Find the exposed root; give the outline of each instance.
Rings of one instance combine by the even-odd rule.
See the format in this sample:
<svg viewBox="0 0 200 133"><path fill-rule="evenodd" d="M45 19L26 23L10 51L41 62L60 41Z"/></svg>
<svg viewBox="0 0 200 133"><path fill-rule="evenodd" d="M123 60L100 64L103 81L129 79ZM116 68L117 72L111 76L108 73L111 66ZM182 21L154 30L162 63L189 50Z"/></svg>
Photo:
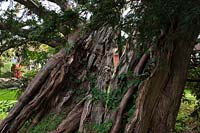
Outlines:
<svg viewBox="0 0 200 133"><path fill-rule="evenodd" d="M91 102L92 104L91 96L87 97L89 98L87 102L86 100L83 110L83 111L81 115L81 118L79 126L79 130L77 131L81 132L84 132L84 122L85 122L87 117L89 116L91 112L92 105Z"/></svg>
<svg viewBox="0 0 200 133"><path fill-rule="evenodd" d="M138 86L132 85L127 91L122 99L122 100L116 112L115 121L115 122L111 130L111 133L116 133L120 132L120 129L122 125L122 117L128 103L131 98L132 98L133 94L137 92L137 90ZM139 62L138 63L135 68L134 73L136 75L140 74L144 68L144 67L147 62L149 58L149 55L148 54L144 54L141 58Z"/></svg>
<svg viewBox="0 0 200 133"><path fill-rule="evenodd" d="M64 133L69 133L77 130L79 126L79 124L81 120L81 116L84 108L84 104L86 99L84 99L79 103L78 103L72 111L67 115L66 119L63 120L56 130L57 131L53 131L51 132L61 133L66 132Z"/></svg>

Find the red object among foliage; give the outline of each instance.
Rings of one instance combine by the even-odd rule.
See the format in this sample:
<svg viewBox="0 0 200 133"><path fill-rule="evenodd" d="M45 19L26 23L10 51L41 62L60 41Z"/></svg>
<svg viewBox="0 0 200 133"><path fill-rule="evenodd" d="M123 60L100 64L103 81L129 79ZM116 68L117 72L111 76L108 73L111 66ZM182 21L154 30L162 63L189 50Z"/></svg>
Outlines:
<svg viewBox="0 0 200 133"><path fill-rule="evenodd" d="M119 55L114 53L114 67L116 68L119 63Z"/></svg>
<svg viewBox="0 0 200 133"><path fill-rule="evenodd" d="M14 77L18 78L18 79L22 78L22 74L21 70L22 66L20 64L16 64L14 70Z"/></svg>

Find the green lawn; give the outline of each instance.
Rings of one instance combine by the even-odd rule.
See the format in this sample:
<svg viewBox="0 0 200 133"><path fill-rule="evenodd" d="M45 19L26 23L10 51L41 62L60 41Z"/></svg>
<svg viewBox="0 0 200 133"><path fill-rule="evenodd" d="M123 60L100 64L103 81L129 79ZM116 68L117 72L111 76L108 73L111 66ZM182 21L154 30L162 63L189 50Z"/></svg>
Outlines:
<svg viewBox="0 0 200 133"><path fill-rule="evenodd" d="M17 95L19 92L19 90L11 90L5 89L1 89L0 92L0 101L9 100L16 100L18 96Z"/></svg>
<svg viewBox="0 0 200 133"><path fill-rule="evenodd" d="M0 120L4 118L5 118L9 111L14 105L17 101L18 96L20 92L20 90L12 90L4 89L0 89Z"/></svg>

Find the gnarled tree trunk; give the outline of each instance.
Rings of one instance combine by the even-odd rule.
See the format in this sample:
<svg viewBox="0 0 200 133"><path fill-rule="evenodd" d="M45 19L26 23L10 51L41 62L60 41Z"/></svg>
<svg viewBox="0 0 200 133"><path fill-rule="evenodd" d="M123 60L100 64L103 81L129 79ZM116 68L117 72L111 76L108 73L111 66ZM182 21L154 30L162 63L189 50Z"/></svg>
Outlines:
<svg viewBox="0 0 200 133"><path fill-rule="evenodd" d="M77 97L72 93L75 93L78 89L84 92L78 97L91 97L90 90L91 89L88 77L90 73L96 77L95 86L102 91L106 91L112 72L113 63L112 60L114 44L114 40L115 34L113 28L108 26L104 26L96 31L94 31L86 35L77 42L75 50L70 54L66 55L63 49L56 55L51 59L32 81L26 89L26 90L10 113L9 113L8 117L1 122L0 129L1 132L11 132L9 133L17 132L29 118L35 116L30 126L33 126L43 115L47 111L55 108L58 103L64 104L63 101L66 102L70 99L74 100L72 107L75 103L75 108L71 110L64 121L58 126L57 132L70 132L75 131L79 128L80 132L82 129L83 123L86 117L85 114L90 114L90 112L94 112L92 114L98 113L98 115L91 115L90 120L96 123L101 123L99 117L103 117L104 106L100 103L95 104L91 103L90 105L86 99L81 102L77 102L74 97ZM86 110L86 106L92 106L90 110Z"/></svg>
<svg viewBox="0 0 200 133"><path fill-rule="evenodd" d="M189 36L189 35L185 38L176 38L175 35L180 34L177 29L173 29L174 34L174 38L171 43L172 47L170 48L166 38L165 37L161 37L158 45L163 47L158 50L158 56L159 58L156 66L149 78L142 83L139 89L139 95L137 99L136 109L134 116L131 121L126 127L126 133L148 133L146 132L155 133L170 133L174 132L174 128L182 96L186 80L187 74L187 69L190 58L190 55L194 46L197 34L190 32L194 36Z"/></svg>
<svg viewBox="0 0 200 133"><path fill-rule="evenodd" d="M150 57L149 53L145 53L139 58L135 55L134 51L127 46L120 60L120 64L114 72L113 55L113 50L116 46L114 41L116 36L114 29L108 26L103 26L97 30L87 34L76 42L75 50L68 55L62 50L52 58L31 82L13 109L12 109L7 118L2 121L0 125L0 132L5 133L13 133L18 131L30 117L33 117L32 122L27 130L32 127L49 111L55 110L60 111L63 105L67 104L69 109L67 113L66 117L52 133L69 133L78 131L81 132L95 132L95 130L90 128L88 125L93 124L99 125L107 121L112 121L112 125L108 132L115 133L125 132L129 133L136 132L134 133L160 132L165 133L172 132L174 128L175 120L179 107L184 85L186 78L186 72L190 54L193 47L192 41L195 39L196 35L189 37L184 40L176 39L173 40L172 49L167 47L165 38L161 38L159 45L163 47L158 50L158 55L159 59L155 68L148 79L146 79L138 88L138 83L132 85L127 88L115 110L112 110L107 107L107 101L104 99L99 99L95 101L95 95L92 91L99 91L97 93L110 95L109 91L117 90L118 88L124 81L120 80L120 75L125 74L131 69L133 75L138 76L143 70ZM128 106L130 104L135 104L132 101L135 94L138 90L139 87L139 94L137 100L135 113L133 119L128 123L123 119L127 112ZM77 91L81 91L81 93L77 93Z"/></svg>

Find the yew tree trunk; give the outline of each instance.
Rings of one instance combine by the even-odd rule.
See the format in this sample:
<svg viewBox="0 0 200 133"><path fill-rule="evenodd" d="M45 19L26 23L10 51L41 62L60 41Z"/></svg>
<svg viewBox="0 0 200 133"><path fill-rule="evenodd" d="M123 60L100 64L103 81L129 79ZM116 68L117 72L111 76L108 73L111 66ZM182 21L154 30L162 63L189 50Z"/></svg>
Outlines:
<svg viewBox="0 0 200 133"><path fill-rule="evenodd" d="M165 37L160 38L159 44L157 45L162 46L158 50L158 56L159 58L156 66L149 78L144 81L141 85L139 89L139 94L137 100L136 108L134 116L131 121L126 127L126 133L172 133L174 130L176 119L178 112L186 80L187 74L187 69L190 58L190 55L194 46L194 42L197 36L193 34L193 36L189 36L189 35L185 38L175 38L171 43L171 48Z"/></svg>
<svg viewBox="0 0 200 133"><path fill-rule="evenodd" d="M158 61L155 68L147 79L138 86L138 83L122 89L127 89L122 95L116 108L113 110L108 107L109 96L112 97L110 92L117 90L125 81L120 79L121 75L131 71L134 76L131 78L137 77L143 70L150 57L149 53L145 53L139 58L128 45L120 59L120 64L115 71L113 61L113 50L115 47L115 41L116 33L113 28L106 25L90 33L79 39L76 43L75 48L68 56L63 49L51 59L48 62L29 85L15 106L4 120L0 123L0 133L14 133L19 131L27 120L33 118L27 131L40 121L44 115L50 111L63 111L62 106L67 105L68 110L65 117L55 130L46 132L57 133L70 133L79 131L84 133L97 132L89 126L94 124L99 125L108 121L112 121L112 127L107 131L113 133L119 133L123 132L132 133L168 133L173 132L176 118L180 104L187 73L186 73L190 55L193 47L193 43L197 35L195 34L186 38L175 38L171 44L171 47L168 47L168 43L165 37L160 38L159 45L157 52ZM136 103L136 109L132 119L128 124L126 111L130 109L128 106L133 106L134 95L139 89L139 94ZM94 93L94 91L107 96L102 98L97 99ZM172 30L174 33L176 30Z"/></svg>
<svg viewBox="0 0 200 133"><path fill-rule="evenodd" d="M39 72L26 89L24 93L6 118L1 122L0 127L0 132L5 133L9 132L10 133L18 132L20 128L24 125L24 123L32 117L32 123L30 124L30 128L36 124L44 115L44 114L56 109L60 110L61 106L68 101L72 101L69 106L69 111L66 117L63 121L54 132L64 132L83 131L83 124L88 115L93 112L88 119L92 122L96 123L100 123L102 122L100 118L103 117L104 111L104 105L101 103L94 103L90 100L92 96L90 90L91 92L91 85L88 75L93 75L95 79L95 87L102 91L106 91L109 81L112 75L112 70L113 64L112 59L113 55L114 41L115 34L113 28L107 26L103 26L97 30L87 34L76 42L76 46L75 50L70 53L72 54L66 55L65 50L62 50L48 61L44 68ZM81 94L77 94L78 90L82 92Z"/></svg>

